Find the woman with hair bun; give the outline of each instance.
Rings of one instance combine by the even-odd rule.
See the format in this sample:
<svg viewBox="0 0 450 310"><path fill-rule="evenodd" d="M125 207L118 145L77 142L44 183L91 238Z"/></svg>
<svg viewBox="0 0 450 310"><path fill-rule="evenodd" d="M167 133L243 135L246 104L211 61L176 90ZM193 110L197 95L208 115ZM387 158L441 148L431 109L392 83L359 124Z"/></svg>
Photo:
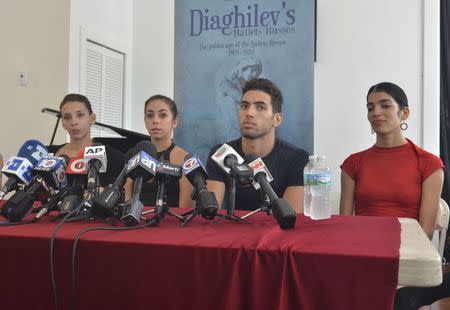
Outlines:
<svg viewBox="0 0 450 310"><path fill-rule="evenodd" d="M371 148L351 155L342 163L340 214L345 215L359 215L405 217L416 219L430 239L433 234L444 177L442 159L422 149L403 136L402 132L408 128L407 122L410 112L406 95L400 87L392 83L383 82L372 86L369 90L366 98L367 104L367 116L373 132L376 136L376 142Z"/></svg>

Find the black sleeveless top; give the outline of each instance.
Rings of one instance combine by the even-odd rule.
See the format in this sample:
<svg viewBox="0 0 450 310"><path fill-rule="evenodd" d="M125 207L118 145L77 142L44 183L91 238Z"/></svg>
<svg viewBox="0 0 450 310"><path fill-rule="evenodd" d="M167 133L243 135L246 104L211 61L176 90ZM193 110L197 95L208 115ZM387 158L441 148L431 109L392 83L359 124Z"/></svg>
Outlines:
<svg viewBox="0 0 450 310"><path fill-rule="evenodd" d="M142 185L140 199L143 204L147 206L154 206L156 202L157 190L158 186L156 180L153 178L148 182ZM168 207L178 207L179 203L179 180L169 183L166 188L167 204ZM165 150L157 153L157 159L170 161L170 153L176 145L173 143Z"/></svg>

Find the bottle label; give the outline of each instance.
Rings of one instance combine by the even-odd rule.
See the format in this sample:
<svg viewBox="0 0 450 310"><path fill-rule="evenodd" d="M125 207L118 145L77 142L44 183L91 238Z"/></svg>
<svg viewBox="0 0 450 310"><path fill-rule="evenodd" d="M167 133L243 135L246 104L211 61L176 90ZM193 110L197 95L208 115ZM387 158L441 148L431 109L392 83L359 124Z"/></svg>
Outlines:
<svg viewBox="0 0 450 310"><path fill-rule="evenodd" d="M307 177L308 178L305 184L312 185L326 185L331 186L331 174L327 173L321 173L317 174L308 174Z"/></svg>
<svg viewBox="0 0 450 310"><path fill-rule="evenodd" d="M310 174L308 173L304 173L303 177L304 183L304 185L308 185L310 183L308 183L310 178Z"/></svg>

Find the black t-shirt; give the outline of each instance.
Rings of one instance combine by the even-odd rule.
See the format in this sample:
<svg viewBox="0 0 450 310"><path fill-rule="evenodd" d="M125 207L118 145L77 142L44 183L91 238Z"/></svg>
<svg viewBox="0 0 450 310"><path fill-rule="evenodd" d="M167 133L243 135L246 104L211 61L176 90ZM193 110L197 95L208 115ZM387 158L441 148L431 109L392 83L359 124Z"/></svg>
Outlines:
<svg viewBox="0 0 450 310"><path fill-rule="evenodd" d="M123 153L113 148L106 145L105 144L105 148L107 157L107 168L105 173L100 173L99 178L100 186L105 187L109 184L113 183L124 167L125 163L125 157ZM54 153L56 154L59 149L66 144L61 145L55 145L47 146L49 153ZM67 175L69 185L73 184L75 179L81 177L78 175ZM87 179L85 176L84 178L87 183Z"/></svg>
<svg viewBox="0 0 450 310"><path fill-rule="evenodd" d="M276 138L274 146L272 150L267 156L262 159L273 177L273 181L270 184L274 190L278 197L282 197L287 187L292 186L303 186L303 170L309 160L307 152L292 145L280 139ZM236 190L235 207L238 210L254 210L260 207L263 203L263 195L251 185L250 186L242 187L237 186ZM208 157L206 169L209 175L209 179L222 182L227 184L228 175L210 158L221 145L217 145L212 148ZM241 138L226 143L232 147L245 159L247 158L242 149L242 140Z"/></svg>

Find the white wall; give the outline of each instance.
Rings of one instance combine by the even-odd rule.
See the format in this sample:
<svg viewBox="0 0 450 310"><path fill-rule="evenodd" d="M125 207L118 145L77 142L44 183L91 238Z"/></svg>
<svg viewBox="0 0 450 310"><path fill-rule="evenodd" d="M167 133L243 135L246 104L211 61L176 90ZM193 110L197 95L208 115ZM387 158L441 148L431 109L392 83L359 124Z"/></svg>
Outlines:
<svg viewBox="0 0 450 310"><path fill-rule="evenodd" d="M366 1L356 0L334 1L322 1L318 0L317 62L315 68L315 153L327 155L333 171L334 189L340 188L340 170L339 166L348 155L371 146L375 140L375 136L370 133L371 129L366 117L365 99L369 87L380 81L391 81L402 87L408 96L411 112L408 122L409 128L404 134L421 146L422 142L421 130L422 104L422 0L388 0Z"/></svg>
<svg viewBox="0 0 450 310"><path fill-rule="evenodd" d="M409 128L404 134L419 145L429 142L426 146L431 151L437 153L435 135L440 126L435 120L439 115L439 101L433 99L426 104L427 118L423 112L423 98L439 98L439 86L434 78L427 78L432 74L439 79L438 53L434 52L439 30L436 21L438 17L439 1L431 0L318 0L317 29L317 61L315 65L315 134L314 143L315 153L327 155L333 174L335 191L340 189L340 164L348 155L373 145L375 137L370 133L370 126L366 118L365 96L369 87L378 82L391 81L400 85L408 95L412 115L408 121ZM135 47L133 73L133 129L142 131L144 127L141 113L144 99L157 91L173 96L173 81L174 1L161 0L155 1L135 0ZM427 76L425 95L423 85L424 63L424 50ZM428 49L423 47L424 37L427 44ZM424 14L424 2L427 8Z"/></svg>
<svg viewBox="0 0 450 310"><path fill-rule="evenodd" d="M56 106L67 91L67 74L68 70L67 59L69 44L68 40L69 18L69 0L46 0L34 1L18 0L16 1L3 1L0 13L0 36L1 40L0 59L0 92L1 96L0 105L1 120L0 141L0 150L5 160L15 154L26 139L34 138L49 144L56 118L40 112L43 107ZM27 72L29 80L27 86L18 86L18 74L22 71ZM64 139L63 135L59 135L55 141L61 143Z"/></svg>
<svg viewBox="0 0 450 310"><path fill-rule="evenodd" d="M80 55L81 39L84 37L95 42L116 50L125 54L125 72L124 113L124 127L129 129L131 121L131 96L133 51L133 12L134 0L72 0L70 4L70 38L68 92L80 92Z"/></svg>
<svg viewBox="0 0 450 310"><path fill-rule="evenodd" d="M173 74L174 70L174 0L135 0L134 17L134 42L133 55L134 59L133 68L133 85L132 90L133 96L132 113L131 117L132 121L131 129L137 131L147 134L144 123L144 103L151 95L158 94L166 95L173 98L174 92L174 78Z"/></svg>

